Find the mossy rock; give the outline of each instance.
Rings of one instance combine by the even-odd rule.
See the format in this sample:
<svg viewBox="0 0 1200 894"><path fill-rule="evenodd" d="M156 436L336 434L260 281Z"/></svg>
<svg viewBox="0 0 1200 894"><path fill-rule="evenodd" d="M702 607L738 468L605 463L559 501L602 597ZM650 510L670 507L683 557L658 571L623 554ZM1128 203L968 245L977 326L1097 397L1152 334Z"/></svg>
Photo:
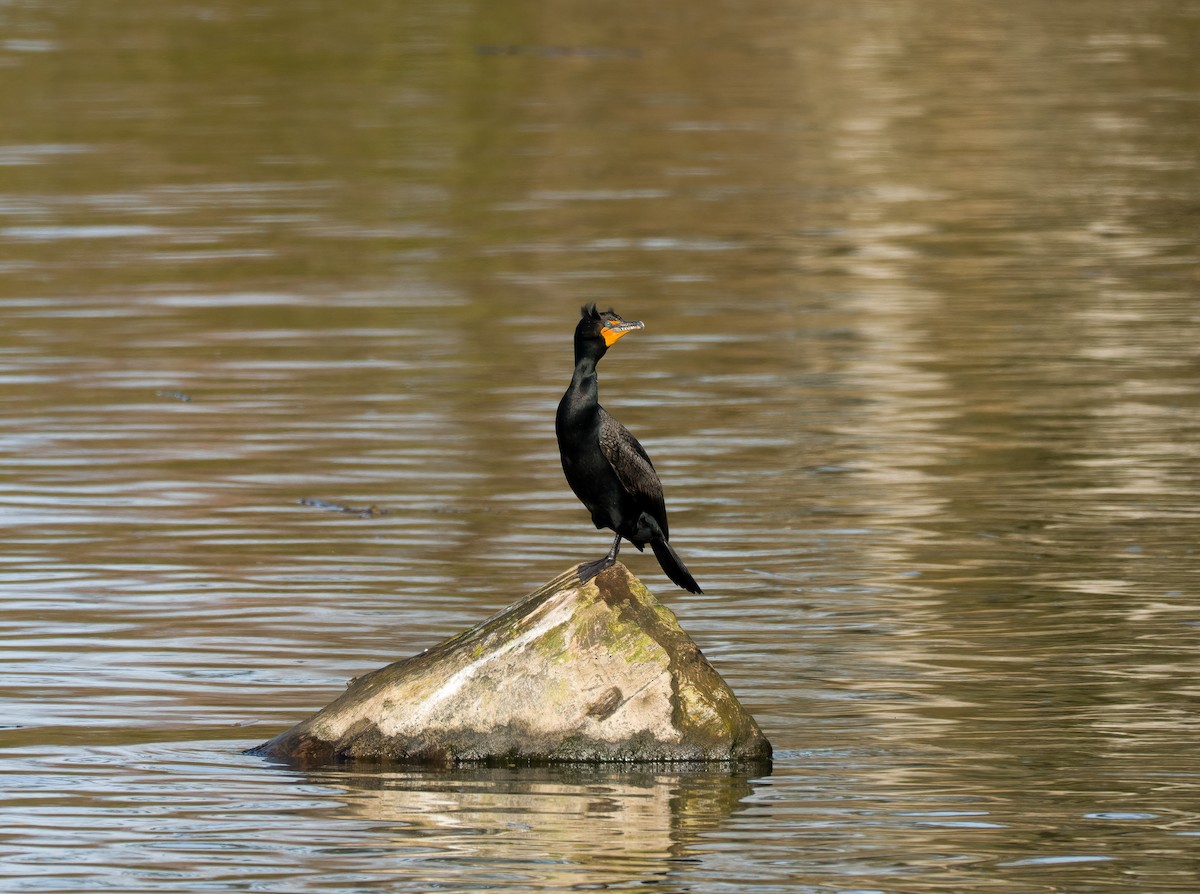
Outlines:
<svg viewBox="0 0 1200 894"><path fill-rule="evenodd" d="M430 765L584 762L770 764L771 747L758 726L674 617L625 566L619 563L582 585L574 568L493 617L427 651L355 679L338 699L305 721L252 750L256 753L308 766L351 760Z"/></svg>

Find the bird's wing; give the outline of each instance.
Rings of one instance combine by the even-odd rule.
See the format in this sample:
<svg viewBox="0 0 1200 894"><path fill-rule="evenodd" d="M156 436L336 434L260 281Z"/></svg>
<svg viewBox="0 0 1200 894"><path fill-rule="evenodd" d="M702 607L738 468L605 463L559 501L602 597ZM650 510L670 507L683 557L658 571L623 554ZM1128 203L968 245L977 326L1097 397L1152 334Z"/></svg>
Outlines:
<svg viewBox="0 0 1200 894"><path fill-rule="evenodd" d="M640 443L622 424L600 408L600 449L623 487L659 524L665 536L669 536L664 498L661 483L648 455Z"/></svg>

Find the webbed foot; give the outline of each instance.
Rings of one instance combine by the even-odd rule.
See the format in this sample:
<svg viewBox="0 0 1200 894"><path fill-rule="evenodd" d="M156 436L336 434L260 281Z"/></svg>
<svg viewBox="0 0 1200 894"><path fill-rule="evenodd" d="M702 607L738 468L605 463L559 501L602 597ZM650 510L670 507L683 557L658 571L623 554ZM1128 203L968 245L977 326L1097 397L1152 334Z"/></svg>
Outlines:
<svg viewBox="0 0 1200 894"><path fill-rule="evenodd" d="M604 557L594 561L581 564L578 568L578 576L581 583L586 584L599 574L614 565L616 561L616 556L607 555Z"/></svg>

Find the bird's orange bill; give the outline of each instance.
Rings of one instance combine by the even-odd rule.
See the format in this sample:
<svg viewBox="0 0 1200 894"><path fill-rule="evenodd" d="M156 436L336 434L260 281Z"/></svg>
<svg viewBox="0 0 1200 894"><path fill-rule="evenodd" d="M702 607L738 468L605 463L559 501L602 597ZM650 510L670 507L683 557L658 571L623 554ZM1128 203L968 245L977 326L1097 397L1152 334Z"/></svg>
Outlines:
<svg viewBox="0 0 1200 894"><path fill-rule="evenodd" d="M617 319L613 320L606 320L605 324L601 329L601 333L607 347L611 347L617 340L630 331L639 330L644 328L644 323L640 321L625 321Z"/></svg>

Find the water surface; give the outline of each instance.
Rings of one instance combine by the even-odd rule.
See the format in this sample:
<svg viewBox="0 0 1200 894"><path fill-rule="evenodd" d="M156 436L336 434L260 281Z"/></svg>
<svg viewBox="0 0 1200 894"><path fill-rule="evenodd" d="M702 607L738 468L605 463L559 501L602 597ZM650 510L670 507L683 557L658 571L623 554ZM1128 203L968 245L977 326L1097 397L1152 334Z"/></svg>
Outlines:
<svg viewBox="0 0 1200 894"><path fill-rule="evenodd" d="M1193 891L1200 832L1197 459L1200 441L1200 85L1195 64L1200 6L1190 3L754 2L730 11L619 4L601 14L581 4L300 5L263 3L0 5L0 888L33 892L659 889L663 891ZM409 772L337 768L304 774L239 754L332 700L349 677L436 644L608 546L561 480L551 420L570 373L570 331L585 300L647 322L604 359L601 398L646 444L665 482L674 542L706 593L676 591L647 556L624 556L713 660L777 747L770 775L582 769Z"/></svg>

